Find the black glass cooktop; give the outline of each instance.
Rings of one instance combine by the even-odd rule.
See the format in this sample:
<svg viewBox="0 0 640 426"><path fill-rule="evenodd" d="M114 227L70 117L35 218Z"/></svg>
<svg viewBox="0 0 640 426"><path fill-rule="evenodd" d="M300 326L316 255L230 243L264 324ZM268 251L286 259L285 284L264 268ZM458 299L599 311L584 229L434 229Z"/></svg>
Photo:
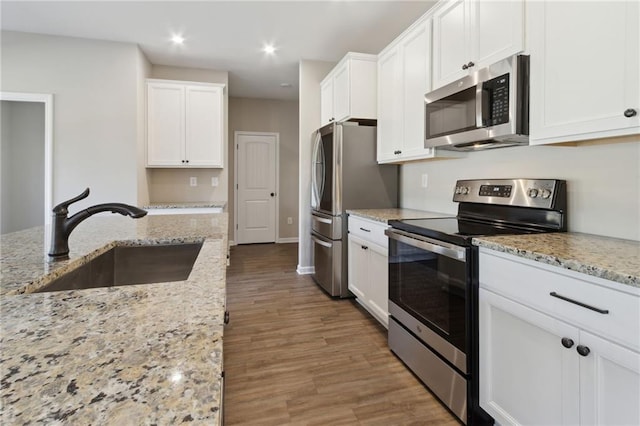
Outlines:
<svg viewBox="0 0 640 426"><path fill-rule="evenodd" d="M472 238L480 236L488 236L504 234L523 234L540 232L540 230L502 225L503 224L489 223L452 217L448 218L412 219L389 221L389 224L394 228L458 245L470 246Z"/></svg>

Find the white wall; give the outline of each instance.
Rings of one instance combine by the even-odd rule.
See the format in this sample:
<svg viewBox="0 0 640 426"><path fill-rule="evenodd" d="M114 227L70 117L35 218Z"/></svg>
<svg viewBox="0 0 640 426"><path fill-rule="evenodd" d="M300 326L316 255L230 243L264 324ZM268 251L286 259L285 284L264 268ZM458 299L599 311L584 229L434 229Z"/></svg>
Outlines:
<svg viewBox="0 0 640 426"><path fill-rule="evenodd" d="M312 250L309 237L311 230L310 205L311 200L310 193L311 138L311 133L320 127L320 82L336 64L334 63L317 61L301 60L299 68L299 85L300 89L299 100L299 220L298 273L307 273L313 265Z"/></svg>
<svg viewBox="0 0 640 426"><path fill-rule="evenodd" d="M230 98L229 109L229 165L228 169L229 177L229 196L228 209L230 220L230 240L235 240L234 195L233 187L235 159L234 140L236 131L268 132L279 133L279 188L278 192L279 224L279 234L276 239L298 238L298 209L299 205L298 196L299 151L298 136L298 101L242 98ZM292 224L287 224L287 217L294 219Z"/></svg>
<svg viewBox="0 0 640 426"><path fill-rule="evenodd" d="M228 118L224 126L224 169L147 169L146 173L149 191L149 200L156 203L169 202L197 202L228 201L229 162L227 146L228 136ZM213 83L222 83L226 85L224 92L224 115L228 117L228 72L224 71L166 66L152 65L149 78L159 79ZM189 177L195 177L199 180L197 187L190 187L189 182ZM211 187L211 177L218 177L219 181L218 187Z"/></svg>
<svg viewBox="0 0 640 426"><path fill-rule="evenodd" d="M1 234L43 225L44 219L44 127L45 116L43 103L2 101L0 106L1 114L1 122L0 127L2 132L0 144L1 170Z"/></svg>
<svg viewBox="0 0 640 426"><path fill-rule="evenodd" d="M116 201L135 204L137 200L137 186L131 184L137 180L138 102L137 97L138 47L133 44L3 31L1 35L1 78L0 87L2 91L42 93L53 93L53 204L78 194L87 187L91 188L91 196L73 207L78 208L102 202Z"/></svg>
<svg viewBox="0 0 640 426"><path fill-rule="evenodd" d="M453 189L457 179L490 178L556 178L567 180L568 202L568 231L587 233L634 240L640 240L640 136L629 137L580 143L575 146L537 146L505 148L471 153L465 158L442 160L434 160L406 164L401 167L401 207L456 214L457 203L452 202ZM428 173L428 186L425 190L421 186L421 176Z"/></svg>

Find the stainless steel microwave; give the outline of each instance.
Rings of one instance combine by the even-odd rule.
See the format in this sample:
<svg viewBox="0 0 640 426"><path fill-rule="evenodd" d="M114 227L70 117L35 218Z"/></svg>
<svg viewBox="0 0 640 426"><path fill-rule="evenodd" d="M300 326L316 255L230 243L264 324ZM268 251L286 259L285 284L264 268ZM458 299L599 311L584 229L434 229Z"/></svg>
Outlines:
<svg viewBox="0 0 640 426"><path fill-rule="evenodd" d="M431 92L425 95L425 148L437 147L443 149L467 151L528 144L529 138L529 56L521 55L514 55Z"/></svg>

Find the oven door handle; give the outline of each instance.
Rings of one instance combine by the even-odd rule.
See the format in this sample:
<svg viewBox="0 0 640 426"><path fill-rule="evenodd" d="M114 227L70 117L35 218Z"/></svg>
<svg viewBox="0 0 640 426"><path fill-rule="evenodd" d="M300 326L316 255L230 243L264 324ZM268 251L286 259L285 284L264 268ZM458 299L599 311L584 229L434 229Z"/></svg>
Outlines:
<svg viewBox="0 0 640 426"><path fill-rule="evenodd" d="M385 234L390 238L409 245L416 247L441 255L460 261L466 262L466 252L465 248L424 237L394 229L386 229Z"/></svg>

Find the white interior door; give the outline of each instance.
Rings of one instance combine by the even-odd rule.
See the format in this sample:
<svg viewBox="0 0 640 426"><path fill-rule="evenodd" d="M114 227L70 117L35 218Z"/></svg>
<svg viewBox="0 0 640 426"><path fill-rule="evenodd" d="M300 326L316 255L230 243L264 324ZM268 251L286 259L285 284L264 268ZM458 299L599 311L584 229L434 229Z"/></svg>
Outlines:
<svg viewBox="0 0 640 426"><path fill-rule="evenodd" d="M236 158L237 218L237 226L236 239L238 244L276 242L277 206L277 147L278 139L276 134L243 133L239 132L236 136Z"/></svg>

